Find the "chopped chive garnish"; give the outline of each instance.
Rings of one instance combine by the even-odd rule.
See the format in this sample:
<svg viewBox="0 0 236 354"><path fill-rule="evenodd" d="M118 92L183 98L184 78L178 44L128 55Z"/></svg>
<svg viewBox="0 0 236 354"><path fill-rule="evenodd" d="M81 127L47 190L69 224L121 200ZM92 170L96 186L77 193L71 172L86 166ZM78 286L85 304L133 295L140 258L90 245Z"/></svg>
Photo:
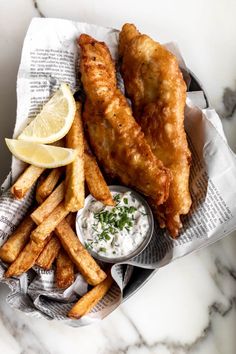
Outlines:
<svg viewBox="0 0 236 354"><path fill-rule="evenodd" d="M90 244L87 242L85 242L85 248L89 250L91 250L92 249L91 244Z"/></svg>
<svg viewBox="0 0 236 354"><path fill-rule="evenodd" d="M120 203L121 198L120 194L116 194L113 199L115 199L113 200L117 203Z"/></svg>
<svg viewBox="0 0 236 354"><path fill-rule="evenodd" d="M129 206L129 211L127 212L132 213L134 212L138 209L134 207L132 205L130 208Z"/></svg>
<svg viewBox="0 0 236 354"><path fill-rule="evenodd" d="M137 208L129 204L130 201L134 203L135 199L126 196L118 193L113 198L116 203L116 207L109 207L103 206L102 208L96 209L99 211L93 212L94 221L91 227L91 235L92 239L87 239L87 243L85 243L86 248L89 249L97 248L100 252L108 252L108 249L118 247L120 246L117 244L119 233L122 238L122 230L125 238L125 233L131 233L132 228L139 218L138 214L136 214ZM107 247L99 247L99 242L101 246L107 245ZM140 212L141 215L146 215L146 213ZM113 251L113 255L117 253L116 251ZM138 219L135 219L137 215ZM121 200L123 202L121 205Z"/></svg>

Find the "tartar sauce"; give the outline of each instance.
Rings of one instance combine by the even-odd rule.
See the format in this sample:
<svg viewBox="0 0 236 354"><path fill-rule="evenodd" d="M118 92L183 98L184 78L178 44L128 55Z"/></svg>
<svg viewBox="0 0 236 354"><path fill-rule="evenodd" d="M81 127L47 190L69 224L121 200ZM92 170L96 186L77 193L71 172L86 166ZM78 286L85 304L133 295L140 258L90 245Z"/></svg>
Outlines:
<svg viewBox="0 0 236 354"><path fill-rule="evenodd" d="M148 232L149 226L149 219L143 204L133 196L131 192L119 193L115 192L111 192L116 203L116 206L105 206L100 202L94 199L91 199L82 216L81 223L83 234L84 243L87 249L106 257L113 258L125 256L133 252L141 244Z"/></svg>

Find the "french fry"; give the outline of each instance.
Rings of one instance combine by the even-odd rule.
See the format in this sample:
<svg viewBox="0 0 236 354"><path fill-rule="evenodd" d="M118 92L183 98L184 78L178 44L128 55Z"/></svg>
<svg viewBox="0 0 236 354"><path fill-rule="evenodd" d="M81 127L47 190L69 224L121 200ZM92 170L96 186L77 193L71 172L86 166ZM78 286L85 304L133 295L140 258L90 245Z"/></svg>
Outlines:
<svg viewBox="0 0 236 354"><path fill-rule="evenodd" d="M38 204L42 204L42 203L44 200L39 193L39 189L40 191L41 186L44 182L46 178L45 174L43 173L38 179L36 187L35 198Z"/></svg>
<svg viewBox="0 0 236 354"><path fill-rule="evenodd" d="M86 314L103 298L110 288L113 282L112 276L108 275L107 274L107 278L104 281L97 285L88 292L78 300L78 301L71 309L68 314L68 318L69 317L73 319L77 319L85 315Z"/></svg>
<svg viewBox="0 0 236 354"><path fill-rule="evenodd" d="M96 285L103 281L106 277L106 274L100 267L84 247L71 227L65 219L55 228L55 232L59 239L63 247L66 251L71 259L74 263L87 282L92 285Z"/></svg>
<svg viewBox="0 0 236 354"><path fill-rule="evenodd" d="M63 249L61 249L57 257L56 262L56 283L58 288L60 288L64 289L69 287L74 281L74 266L72 262L68 256Z"/></svg>
<svg viewBox="0 0 236 354"><path fill-rule="evenodd" d="M30 236L30 234L33 229L35 225L29 214L19 225L13 233L3 245L0 249L0 258L4 261L8 263L13 263L25 245Z"/></svg>
<svg viewBox="0 0 236 354"><path fill-rule="evenodd" d="M18 276L25 272L27 272L35 263L35 262L51 237L51 235L50 235L41 243L37 243L30 239L30 240L19 254L15 261L13 262L7 270L4 276L8 278L14 276Z"/></svg>
<svg viewBox="0 0 236 354"><path fill-rule="evenodd" d="M85 177L88 188L93 197L103 203L103 204L112 206L115 204L112 198L111 192L110 191L106 183L98 165L95 158L92 153L90 149L86 140L84 140L84 144L85 148L84 152L85 170Z"/></svg>
<svg viewBox="0 0 236 354"><path fill-rule="evenodd" d="M39 177L43 172L44 168L37 167L32 165L29 165L26 169L20 176L11 188L11 193L18 199L22 199L33 185Z"/></svg>
<svg viewBox="0 0 236 354"><path fill-rule="evenodd" d="M76 215L76 213L70 213L66 218L67 223L69 224L73 231L75 231Z"/></svg>
<svg viewBox="0 0 236 354"><path fill-rule="evenodd" d="M37 188L36 193L36 200L41 204L43 200L45 200L52 192L56 186L63 172L63 169L61 168L54 168L56 169L52 169L46 178L41 182Z"/></svg>
<svg viewBox="0 0 236 354"><path fill-rule="evenodd" d="M64 182L61 182L57 187L48 197L31 215L31 217L36 224L38 225L42 223L62 201L64 198L65 193Z"/></svg>
<svg viewBox="0 0 236 354"><path fill-rule="evenodd" d="M69 211L68 211L64 208L64 204L62 201L52 212L42 223L37 226L35 230L31 233L31 239L35 241L36 243L40 243L44 241L48 236L64 218L68 215Z"/></svg>
<svg viewBox="0 0 236 354"><path fill-rule="evenodd" d="M43 250L37 259L35 264L41 267L42 268L47 270L51 268L53 262L56 258L59 252L61 246L59 241L57 237L53 236L52 237Z"/></svg>
<svg viewBox="0 0 236 354"><path fill-rule="evenodd" d="M84 187L84 150L83 133L83 129L81 115L81 103L77 102L77 107L73 123L66 137L66 147L75 149L77 154L75 160L70 164L66 166L66 176L65 183L66 189L65 202L65 206L66 210L73 212L77 211L83 207L84 203L85 194Z"/></svg>
<svg viewBox="0 0 236 354"><path fill-rule="evenodd" d="M65 138L63 138L50 144L51 145L59 147L65 147Z"/></svg>

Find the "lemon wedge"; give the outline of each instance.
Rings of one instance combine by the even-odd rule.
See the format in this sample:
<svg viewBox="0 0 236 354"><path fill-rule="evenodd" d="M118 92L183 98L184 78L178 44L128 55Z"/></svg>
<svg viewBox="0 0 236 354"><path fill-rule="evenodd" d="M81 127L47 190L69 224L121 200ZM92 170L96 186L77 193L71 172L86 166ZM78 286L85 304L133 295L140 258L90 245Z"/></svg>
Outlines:
<svg viewBox="0 0 236 354"><path fill-rule="evenodd" d="M39 167L46 168L54 168L66 165L74 161L77 152L73 149L59 147L48 145L39 144L21 140L11 139L5 139L5 140L8 147L12 154L17 158L25 162Z"/></svg>
<svg viewBox="0 0 236 354"><path fill-rule="evenodd" d="M46 144L52 143L64 137L68 132L73 122L76 108L75 101L72 93L70 89L66 83L62 83L60 87L46 104L44 105L42 110L22 132L19 136L18 139L31 142Z"/></svg>

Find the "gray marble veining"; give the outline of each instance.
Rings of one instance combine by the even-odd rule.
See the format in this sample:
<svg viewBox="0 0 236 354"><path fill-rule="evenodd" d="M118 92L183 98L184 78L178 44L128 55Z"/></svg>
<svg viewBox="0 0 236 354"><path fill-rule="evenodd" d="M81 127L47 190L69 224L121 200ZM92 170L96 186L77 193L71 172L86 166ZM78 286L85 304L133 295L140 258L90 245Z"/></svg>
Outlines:
<svg viewBox="0 0 236 354"><path fill-rule="evenodd" d="M37 12L40 18L41 17L45 17L45 16L40 9L39 4L38 6L38 1L36 0L31 0L33 1L33 5Z"/></svg>

